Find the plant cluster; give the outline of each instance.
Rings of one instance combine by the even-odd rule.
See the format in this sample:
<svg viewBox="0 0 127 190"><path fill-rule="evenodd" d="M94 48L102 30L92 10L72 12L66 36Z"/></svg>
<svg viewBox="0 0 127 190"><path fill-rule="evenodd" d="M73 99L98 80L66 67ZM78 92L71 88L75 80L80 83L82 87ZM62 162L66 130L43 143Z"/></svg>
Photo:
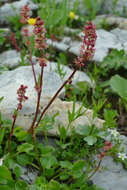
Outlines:
<svg viewBox="0 0 127 190"><path fill-rule="evenodd" d="M17 51L21 51L22 57L22 64L24 61L24 57L27 53L32 69L35 90L37 94L37 102L36 109L32 123L28 131L24 131L21 127L15 125L19 113L22 109L23 105L30 98L26 96L28 86L21 84L17 90L17 107L14 111L11 121L6 121L2 119L2 115L0 113L0 189L11 190L13 189L18 190L74 190L78 189L83 190L103 190L103 188L96 186L91 180L93 176L100 168L104 157L110 155L118 162L122 162L125 168L127 168L127 157L121 145L122 139L119 132L116 129L117 124L116 118L118 114L116 110L112 109L112 105L108 101L108 92L116 93L120 98L119 103L119 108L123 104L127 110L126 87L127 80L115 74L109 81L110 70L116 72L122 67L126 70L126 54L122 51L113 50L105 60L100 68L93 62L92 67L93 72L91 75L96 83L93 89L89 89L84 82L77 83L77 89L72 89L72 78L79 69L83 70L87 62L91 61L95 52L95 43L97 38L95 25L91 22L87 22L83 30L84 35L82 44L80 50L80 55L74 60L73 71L50 100L46 107L40 110L40 102L43 91L43 77L48 58L47 52L48 46L46 43L46 37L51 36L54 41L58 30L62 34L67 23L72 26L76 16L74 9L70 11L66 0L61 3L63 4L49 3L53 1L45 1L42 8L42 1L39 5L38 17L34 18L30 18L30 9L28 5L21 8L20 16L18 16L16 22L18 22L17 28L15 28L16 34L11 33L10 38L12 44ZM59 136L54 138L52 145L49 139L48 134L55 124L55 119L60 113L56 113L53 117L46 116L46 112L64 87L66 87L66 98L73 100L73 107L72 111L68 111L68 125L66 126L59 124L58 128ZM83 108L85 100L85 106L93 107L93 117L90 125L80 125L76 128L71 123L84 114ZM22 178L22 167L30 168L36 172L37 176L35 180L30 184ZM93 5L91 1L83 1L87 5L87 9L92 11L91 19L96 15L97 9L97 0ZM58 71L62 78L67 74L62 72L61 62L67 63L66 57L61 53L58 59ZM94 119L98 116L102 116L100 113L103 113L104 125L103 129L98 129L94 124ZM40 72L39 76L36 75L32 58L34 54L37 58L37 63L40 67ZM19 30L23 25L22 33L23 47L20 47L16 40L20 38ZM26 24L33 25L33 36L30 36ZM83 102L81 106L76 112L76 100ZM106 78L106 82L101 81L102 77ZM71 20L68 23L68 14ZM0 102L2 101L4 97L0 97ZM1 43L5 43L3 37ZM78 1L74 1L76 6ZM90 93L92 98L88 98ZM42 134L40 141L40 134ZM11 22L14 22L12 18ZM121 109L119 109L121 114Z"/></svg>

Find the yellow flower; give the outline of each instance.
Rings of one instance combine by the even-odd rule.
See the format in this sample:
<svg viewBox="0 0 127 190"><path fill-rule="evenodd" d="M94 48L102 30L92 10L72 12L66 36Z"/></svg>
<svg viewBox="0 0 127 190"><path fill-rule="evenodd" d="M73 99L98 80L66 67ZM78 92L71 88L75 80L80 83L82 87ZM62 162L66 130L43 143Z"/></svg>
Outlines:
<svg viewBox="0 0 127 190"><path fill-rule="evenodd" d="M28 22L27 20L28 24L33 25L35 25L36 21L36 19L32 18L30 18L29 20L28 18Z"/></svg>
<svg viewBox="0 0 127 190"><path fill-rule="evenodd" d="M75 13L71 11L69 14L70 19L73 19L71 20L75 19Z"/></svg>

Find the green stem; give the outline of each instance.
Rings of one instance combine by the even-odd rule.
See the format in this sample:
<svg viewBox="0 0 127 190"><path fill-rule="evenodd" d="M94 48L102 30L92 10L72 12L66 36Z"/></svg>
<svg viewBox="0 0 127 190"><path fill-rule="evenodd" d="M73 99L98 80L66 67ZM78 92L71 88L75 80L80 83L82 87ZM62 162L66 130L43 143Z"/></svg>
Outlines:
<svg viewBox="0 0 127 190"><path fill-rule="evenodd" d="M11 139L13 135L14 128L17 117L18 111L18 107L16 110L16 114L14 114L13 119L13 121L11 129L10 135L8 139L8 152L10 152L10 149Z"/></svg>

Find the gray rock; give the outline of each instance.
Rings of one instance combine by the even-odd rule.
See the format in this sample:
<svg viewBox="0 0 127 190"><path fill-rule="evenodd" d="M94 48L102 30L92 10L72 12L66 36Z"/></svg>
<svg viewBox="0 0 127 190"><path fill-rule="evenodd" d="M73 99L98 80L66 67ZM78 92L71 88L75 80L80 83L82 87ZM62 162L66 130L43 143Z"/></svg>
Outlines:
<svg viewBox="0 0 127 190"><path fill-rule="evenodd" d="M10 17L15 16L20 14L20 8L27 4L29 4L29 6L32 12L32 10L37 10L38 7L30 0L20 0L22 1L18 1L11 3L7 3L0 7L0 24L8 23L8 21L7 17Z"/></svg>
<svg viewBox="0 0 127 190"><path fill-rule="evenodd" d="M114 3L115 1L113 0L105 0L104 2L103 0L102 12L103 14L109 12L107 13L113 14L114 12L117 13L122 16L125 16L124 11L125 8L127 11L127 1L125 0L120 0L116 1L116 2L116 4Z"/></svg>
<svg viewBox="0 0 127 190"><path fill-rule="evenodd" d="M53 40L48 39L47 42L47 44L52 46L56 49L57 49L61 51L67 51L68 47L69 46L62 42L53 41L55 42L51 41Z"/></svg>
<svg viewBox="0 0 127 190"><path fill-rule="evenodd" d="M49 131L48 130L49 135L54 136L59 135L58 128L59 124L61 124L63 126L67 127L69 123L68 118L68 109L72 114L73 106L73 102L62 101L58 98L56 98L56 99L50 107L50 109L46 112L49 117L53 116L54 114L59 113L59 115L55 117L55 121L54 128ZM83 106L81 111L82 115L76 119L76 120L72 122L70 128L69 126L68 135L70 134L70 130L73 125L75 128L79 125L83 125L81 126L87 125L91 126L89 125L95 124L99 129L103 127L104 120L98 118L96 117L93 121L93 111L89 109L87 109ZM51 98L52 97L45 97L44 101L43 98L40 103L40 107L43 108L46 106ZM76 103L75 106L75 112L77 112L81 106L80 104Z"/></svg>
<svg viewBox="0 0 127 190"><path fill-rule="evenodd" d="M1 112L6 115L6 113L11 116L12 115L14 110L17 106L17 89L21 86L19 85L23 84L28 86L27 92L27 96L30 98L24 104L23 109L21 112L22 115L22 112L27 115L32 115L35 111L36 93L34 87L34 83L31 66L24 66L26 67L21 67L11 71L4 72L4 74L0 75L0 97L4 96L4 100L1 102L0 109ZM61 85L62 83L59 76L54 72L45 72L44 75L43 89L42 98L45 96L53 96L56 91ZM36 74L39 75L40 69L40 68L37 64L35 67Z"/></svg>
<svg viewBox="0 0 127 190"><path fill-rule="evenodd" d="M21 174L20 179L24 180L25 181L29 184L35 183L34 182L36 178L36 176L37 178L39 174L39 170L38 172L35 168L30 167L24 168L26 167L20 166L18 164L18 168L19 166L22 172L22 176Z"/></svg>
<svg viewBox="0 0 127 190"><path fill-rule="evenodd" d="M110 31L110 32L114 34L122 45L123 44L127 41L127 30L123 30L118 28L116 28Z"/></svg>
<svg viewBox="0 0 127 190"><path fill-rule="evenodd" d="M123 167L121 163L117 163L113 161L113 158L109 157L106 156L103 160L101 166L99 170L92 178L93 182L97 185L101 187L105 188L105 190L126 190L127 186L127 171L123 169Z"/></svg>
<svg viewBox="0 0 127 190"><path fill-rule="evenodd" d="M95 48L96 49L95 54L93 58L94 61L101 62L108 53L109 49L117 48L119 50L123 49L122 41L120 41L120 40L115 33L106 31L107 30L99 29L101 30L97 30L97 39L96 43ZM68 43L66 43L66 38L62 38L64 39L60 42L51 42L51 40L50 39L50 44L48 40L48 44L61 51L67 51L77 56L79 55L80 49L82 43L81 40L83 33L78 34L78 36L80 39L79 41L73 40L70 41L68 37ZM107 42L108 40L108 44Z"/></svg>
<svg viewBox="0 0 127 190"><path fill-rule="evenodd" d="M6 37L10 35L11 31L9 28L0 28L0 32L1 30L2 32L3 37Z"/></svg>
<svg viewBox="0 0 127 190"><path fill-rule="evenodd" d="M94 87L94 81L91 81L91 80L86 73L79 71L77 71L74 76L72 82L73 86L74 85L78 84L76 83L79 82L83 81L88 83L90 85L88 86ZM50 70L50 72L54 72L58 73L57 64L59 63L53 62L48 62L47 64L47 68L46 66L45 71L49 72ZM62 72L66 74L65 75L62 79L62 81L66 80L70 74L71 74L73 70L66 66L63 66L61 65Z"/></svg>
<svg viewBox="0 0 127 190"><path fill-rule="evenodd" d="M100 169L97 172L91 179L95 182L94 183L101 187L105 188L105 190L126 190L127 184L127 179L126 181L127 175L127 170L124 169L122 164L119 162L115 162L111 156L105 156L101 163ZM121 142L120 148L127 156L127 137L122 135L121 135L118 137ZM111 135L107 136L105 140L109 140L110 142L111 138L112 138ZM113 145L117 143L113 142L112 142Z"/></svg>
<svg viewBox="0 0 127 190"><path fill-rule="evenodd" d="M97 39L95 49L96 49L95 54L93 59L96 61L97 61L101 62L104 58L106 55L107 52L108 54L108 50L111 49L115 48L119 50L123 49L122 48L122 46L120 42L117 37L118 36L116 36L110 32L106 31L102 29L98 30L97 31Z"/></svg>
<svg viewBox="0 0 127 190"><path fill-rule="evenodd" d="M32 121L33 115L35 113L36 97L36 92L34 88L34 83L31 66L24 66L26 67L21 67L16 69L12 71L4 72L4 74L0 75L0 89L1 89L0 93L0 97L4 96L4 98L0 105L0 110L3 116L3 118L7 119L11 119L13 114L14 109L16 109L17 105L17 93L16 95L17 90L21 84L27 85L28 86L27 93L26 95L30 98L24 103L23 108L18 115L17 124L22 126L26 129L28 129ZM48 97L52 97L65 79L61 79L59 75L55 72L56 67L54 67L52 71L52 64L54 63L47 63L47 67L45 69L44 75L43 88L41 100L42 101L46 102L46 101L45 97L50 96ZM83 73L80 72L76 74L76 75L73 82L79 80L86 80L90 82L90 79ZM38 76L40 70L40 66L36 64L35 69L35 70ZM67 73L65 78L70 75L71 72L72 71L66 68ZM64 88L61 92L62 95L64 92ZM42 108L45 105L41 105Z"/></svg>
<svg viewBox="0 0 127 190"><path fill-rule="evenodd" d="M98 27L96 28L101 28L104 23L109 25L109 27L112 26L110 27L115 26L116 26L121 29L126 30L127 30L127 18L120 17L111 15L98 15L100 16L96 16L96 17L92 22Z"/></svg>
<svg viewBox="0 0 127 190"><path fill-rule="evenodd" d="M20 54L20 53L15 50L9 50L7 51L6 51L0 54L0 64L1 66L5 66L12 69L13 68L14 68L19 65L19 61L21 61Z"/></svg>

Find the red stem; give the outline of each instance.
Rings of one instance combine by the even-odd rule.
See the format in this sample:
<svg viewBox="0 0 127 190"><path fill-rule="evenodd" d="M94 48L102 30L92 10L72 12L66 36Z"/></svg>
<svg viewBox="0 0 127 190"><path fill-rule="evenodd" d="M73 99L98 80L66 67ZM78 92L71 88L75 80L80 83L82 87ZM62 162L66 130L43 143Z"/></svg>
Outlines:
<svg viewBox="0 0 127 190"><path fill-rule="evenodd" d="M36 73L35 75L34 65L32 59L31 46L30 40L28 38L29 50L30 62L31 62L33 75L34 77L35 87L37 87L38 83L37 85Z"/></svg>
<svg viewBox="0 0 127 190"><path fill-rule="evenodd" d="M35 128L38 126L43 116L47 110L53 102L59 93L63 88L71 79L77 70L77 68L75 68L75 69L72 73L68 78L62 85L55 94L49 102L47 106L46 106L42 112L36 125Z"/></svg>
<svg viewBox="0 0 127 190"><path fill-rule="evenodd" d="M99 169L102 161L102 157L99 161L98 165L97 166L93 172L89 177L88 175L88 181Z"/></svg>
<svg viewBox="0 0 127 190"><path fill-rule="evenodd" d="M34 125L36 121L39 110L40 101L42 89L42 81L43 75L44 67L45 66L41 67L41 71L40 80L40 85L38 91L38 92L37 96L38 94L37 103L36 109L35 116L31 125L30 129L32 132L32 137L34 140Z"/></svg>

